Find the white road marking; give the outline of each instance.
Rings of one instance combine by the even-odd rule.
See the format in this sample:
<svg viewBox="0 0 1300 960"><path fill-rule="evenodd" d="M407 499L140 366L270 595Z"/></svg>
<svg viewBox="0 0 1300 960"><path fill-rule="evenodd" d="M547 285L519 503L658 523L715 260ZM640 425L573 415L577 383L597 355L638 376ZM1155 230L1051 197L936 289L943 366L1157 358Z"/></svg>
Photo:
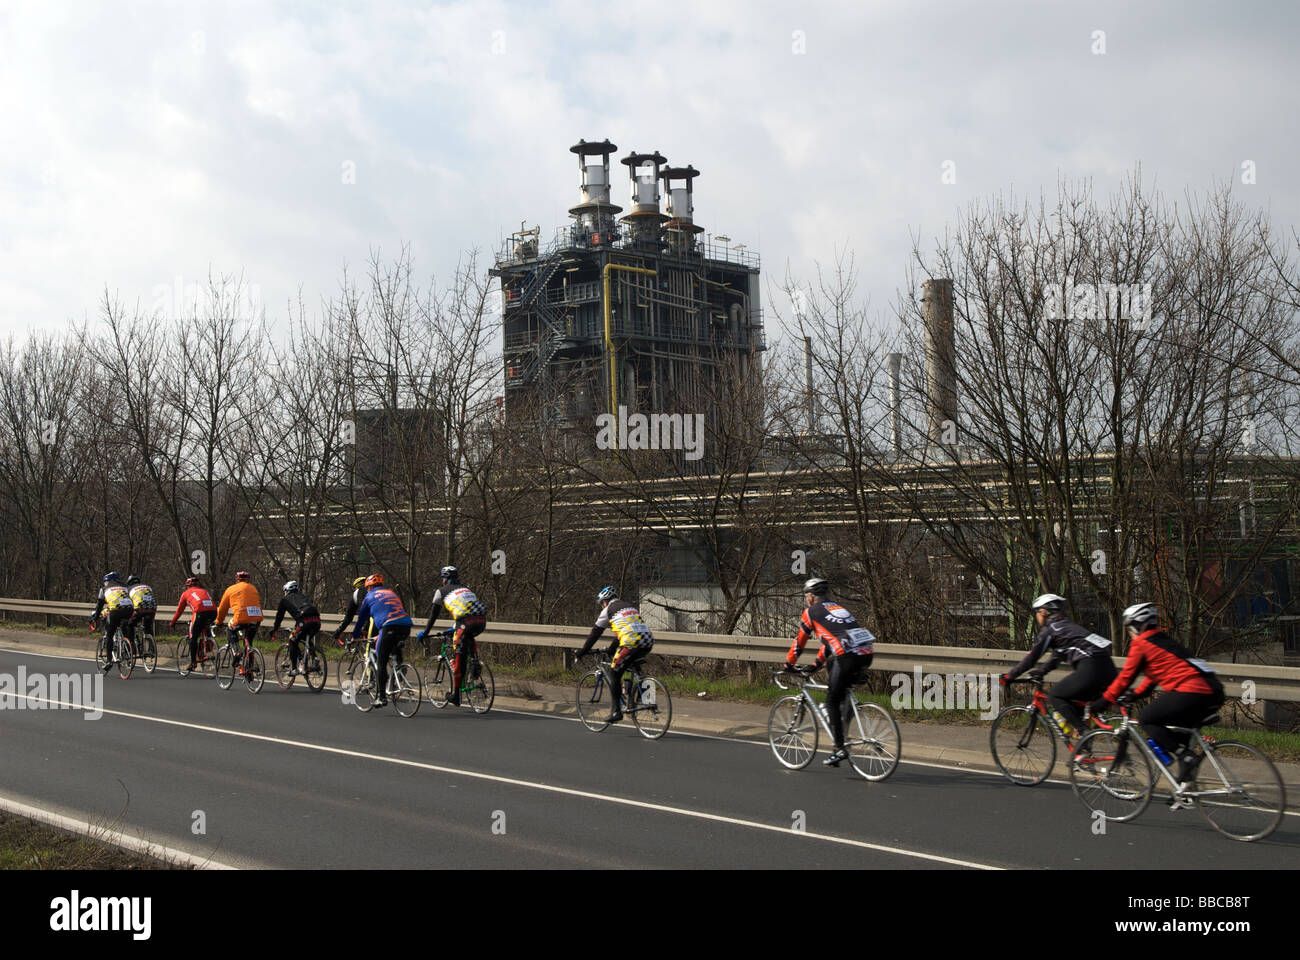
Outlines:
<svg viewBox="0 0 1300 960"><path fill-rule="evenodd" d="M1002 870L998 866L919 852L832 835L806 831L795 831L787 827L605 794L423 762L316 744L195 723L104 708L102 714L117 716L318 752L369 760L540 791L681 816L836 844L950 865L983 870ZM24 694L13 694L32 701L70 708L82 708L82 705Z"/></svg>
<svg viewBox="0 0 1300 960"><path fill-rule="evenodd" d="M128 836L125 832L108 827L92 825L88 822L71 818L0 795L0 809L15 815L30 818L79 835L114 845L131 852L166 861L177 862L199 869L235 870L239 868L208 857L196 855L137 837Z"/></svg>

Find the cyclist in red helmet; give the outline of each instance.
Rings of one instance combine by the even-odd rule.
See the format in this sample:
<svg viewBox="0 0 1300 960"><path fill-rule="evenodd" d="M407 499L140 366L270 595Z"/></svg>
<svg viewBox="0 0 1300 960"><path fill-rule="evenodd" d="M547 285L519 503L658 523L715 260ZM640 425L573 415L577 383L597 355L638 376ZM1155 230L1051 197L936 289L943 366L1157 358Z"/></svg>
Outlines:
<svg viewBox="0 0 1300 960"><path fill-rule="evenodd" d="M168 627L174 627L179 617L187 610L192 611L188 635L190 646L191 660L185 672L192 672L197 666L200 644L207 630L216 620L217 606L210 594L201 584L197 577L189 577L185 582L185 589L179 600Z"/></svg>

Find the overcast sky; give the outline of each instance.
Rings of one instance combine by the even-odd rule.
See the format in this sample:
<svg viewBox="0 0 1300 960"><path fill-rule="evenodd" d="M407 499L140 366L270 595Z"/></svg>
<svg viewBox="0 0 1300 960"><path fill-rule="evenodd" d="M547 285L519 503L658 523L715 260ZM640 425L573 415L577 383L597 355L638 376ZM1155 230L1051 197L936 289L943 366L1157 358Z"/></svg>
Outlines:
<svg viewBox="0 0 1300 960"><path fill-rule="evenodd" d="M1146 179L1175 197L1224 182L1286 230L1300 222L1295 45L1300 17L1292 3L811 2L497 3L92 3L5 0L0 19L0 336L92 318L104 288L147 309L165 289L239 271L259 290L271 322L280 324L299 289L310 306L336 292L343 267L362 268L372 248L390 256L409 243L419 276L447 276L463 251L477 247L487 259L523 220L549 237L577 200L578 174L569 146L579 139L614 141L620 152L659 150L674 164L696 166L696 222L762 254L766 290L790 267L799 276L846 248L857 253L864 293L883 311L904 282L913 233L932 239L975 197L1053 193L1059 177L1088 178L1106 195L1140 162ZM617 166L614 200L626 206L624 167ZM1254 161L1256 184L1240 184L1245 161ZM942 182L947 161L957 182Z"/></svg>

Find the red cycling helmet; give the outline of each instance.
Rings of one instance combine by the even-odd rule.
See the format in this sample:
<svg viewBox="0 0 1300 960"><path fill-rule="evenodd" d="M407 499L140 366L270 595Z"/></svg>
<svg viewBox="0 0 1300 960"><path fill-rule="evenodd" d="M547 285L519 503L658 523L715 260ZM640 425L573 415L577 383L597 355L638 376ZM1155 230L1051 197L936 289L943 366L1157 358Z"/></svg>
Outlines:
<svg viewBox="0 0 1300 960"><path fill-rule="evenodd" d="M196 586L200 585L200 580L196 577L192 576L187 578L185 582L185 587L187 588Z"/></svg>
<svg viewBox="0 0 1300 960"><path fill-rule="evenodd" d="M382 574L371 574L366 580L364 585L368 588L378 586L382 586L384 582Z"/></svg>
<svg viewBox="0 0 1300 960"><path fill-rule="evenodd" d="M249 580L250 576L247 571L242 570L237 572L235 576L236 580L241 581L245 581Z"/></svg>

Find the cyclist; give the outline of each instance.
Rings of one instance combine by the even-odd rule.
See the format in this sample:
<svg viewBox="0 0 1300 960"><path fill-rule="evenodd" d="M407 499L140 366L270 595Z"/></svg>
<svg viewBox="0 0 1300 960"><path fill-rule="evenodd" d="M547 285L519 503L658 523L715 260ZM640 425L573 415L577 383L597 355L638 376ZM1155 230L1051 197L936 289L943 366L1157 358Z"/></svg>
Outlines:
<svg viewBox="0 0 1300 960"><path fill-rule="evenodd" d="M1180 758L1178 780L1183 783L1193 779L1199 759L1184 755L1191 735L1169 731L1168 725L1196 728L1225 701L1224 688L1212 669L1202 660L1192 658L1185 648L1159 627L1159 609L1153 603L1138 603L1123 612L1123 622L1131 638L1124 670L1092 705L1093 713L1105 711L1123 695L1138 674L1143 672L1147 679L1132 695L1138 700L1158 685L1166 693L1144 708L1138 718L1144 732L1172 758Z"/></svg>
<svg viewBox="0 0 1300 960"><path fill-rule="evenodd" d="M291 673L302 674L305 670L300 666L299 641L306 640L310 646L312 638L320 631L321 623L318 607L301 591L297 581L290 581L283 586L283 596L278 606L272 630L273 635L279 628L287 611L295 622L295 628L290 637Z"/></svg>
<svg viewBox="0 0 1300 960"><path fill-rule="evenodd" d="M1074 669L1070 676L1054 684L1049 694L1049 700L1054 710L1067 722L1063 732L1072 737L1084 726L1082 714L1072 701L1090 701L1099 696L1118 675L1111 654L1111 641L1076 624L1067 618L1065 613L1066 599L1054 594L1045 594L1033 599L1031 606L1039 631L1034 643L1021 662L999 678L1003 686L1034 666L1045 653L1049 659L1029 673L1033 679L1040 680L1064 660Z"/></svg>
<svg viewBox="0 0 1300 960"><path fill-rule="evenodd" d="M262 620L260 593L249 581L249 572L241 570L236 573L236 582L226 589L218 606L215 623L224 624L227 613L231 613L231 623L228 629L228 639L232 646L237 643L242 631L245 640L244 653L249 652ZM245 676L248 672L249 658L245 657L240 673Z"/></svg>
<svg viewBox="0 0 1300 960"><path fill-rule="evenodd" d="M210 594L201 584L198 578L191 576L185 582L185 589L179 600L168 627L173 627L181 615L188 609L192 611L188 635L190 643L191 662L185 670L190 673L197 667L199 645L203 640L207 630L216 620L217 607Z"/></svg>
<svg viewBox="0 0 1300 960"><path fill-rule="evenodd" d="M616 635L605 654L611 658L609 665L600 665L612 697L611 712L606 722L615 723L622 720L621 681L624 670L642 664L653 647L654 639L651 631L634 605L618 598L616 588L612 585L603 588L597 596L602 609L583 647L574 653L576 657L585 656L608 626Z"/></svg>
<svg viewBox="0 0 1300 960"><path fill-rule="evenodd" d="M426 627L416 638L422 640L430 633L436 620L444 613L455 622L455 631L453 641L453 682L454 692L447 702L460 705L460 689L467 657L473 655L476 649L475 639L486 628L486 608L473 592L461 584L458 568L446 565L440 572L441 587L433 596L431 613Z"/></svg>
<svg viewBox="0 0 1300 960"><path fill-rule="evenodd" d="M132 626L133 630L138 629L148 636L154 636L154 624L156 613L156 599L151 586L142 583L137 575L132 574L128 577L127 584L134 611Z"/></svg>
<svg viewBox="0 0 1300 960"><path fill-rule="evenodd" d="M120 574L115 571L106 574L102 579L95 610L90 621L91 631L97 629L101 613L104 613L104 638L106 642L106 660L103 671L107 672L114 662L114 642L116 631L120 628L127 639L134 640L134 629L132 623L135 611L128 589L122 583Z"/></svg>
<svg viewBox="0 0 1300 960"><path fill-rule="evenodd" d="M865 679L864 674L873 659L875 638L868 630L862 627L851 613L829 596L829 584L825 579L813 578L806 581L803 589L806 606L801 616L800 629L787 654L786 667L793 671L807 641L815 635L821 642L813 670L830 660L826 710L834 742L834 751L823 764L836 767L849 756L844 742L844 712L851 686Z"/></svg>
<svg viewBox="0 0 1300 960"><path fill-rule="evenodd" d="M412 621L396 593L384 587L382 575L373 574L363 582L367 592L358 612L353 638L359 640L372 621L378 633L375 654L378 668L374 701L375 708L387 705L387 659L399 650L401 644L409 637Z"/></svg>
<svg viewBox="0 0 1300 960"><path fill-rule="evenodd" d="M342 637L359 610L367 591L366 585L367 577L357 577L353 582L354 591L351 596L343 619L334 636L337 643L343 645Z"/></svg>

